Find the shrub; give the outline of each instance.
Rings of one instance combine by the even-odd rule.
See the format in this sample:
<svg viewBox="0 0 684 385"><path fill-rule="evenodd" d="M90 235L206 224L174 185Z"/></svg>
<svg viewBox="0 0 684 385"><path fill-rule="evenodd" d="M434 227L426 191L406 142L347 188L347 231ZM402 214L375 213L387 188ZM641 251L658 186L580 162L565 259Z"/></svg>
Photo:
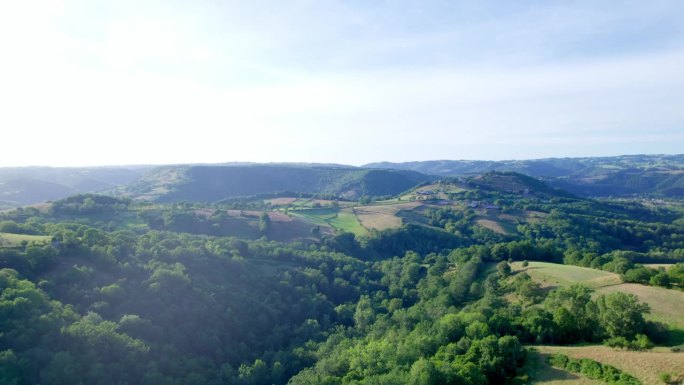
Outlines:
<svg viewBox="0 0 684 385"><path fill-rule="evenodd" d="M614 348L629 349L630 345L629 339L628 341L627 338L621 336L619 337L615 337L608 339L604 341L604 345Z"/></svg>
<svg viewBox="0 0 684 385"><path fill-rule="evenodd" d="M549 364L552 366L560 368L565 369L569 360L567 356L566 355L558 354L554 354L549 357Z"/></svg>
<svg viewBox="0 0 684 385"><path fill-rule="evenodd" d="M590 378L595 379L601 379L603 375L601 364L593 360L589 359L580 359L580 373Z"/></svg>
<svg viewBox="0 0 684 385"><path fill-rule="evenodd" d="M548 360L549 364L555 367L574 373L580 373L589 378L600 380L608 384L615 385L641 385L640 381L634 377L610 365L605 365L593 360L584 358L577 360L562 354L552 354Z"/></svg>
<svg viewBox="0 0 684 385"><path fill-rule="evenodd" d="M653 347L653 344L646 335L642 334L637 334L635 340L631 343L631 347L633 350L642 351L647 350Z"/></svg>
<svg viewBox="0 0 684 385"><path fill-rule="evenodd" d="M581 370L581 366L579 361L575 359L569 358L568 362L565 369L571 372L576 373L580 373Z"/></svg>
<svg viewBox="0 0 684 385"><path fill-rule="evenodd" d="M671 374L663 372L661 373L659 373L659 378L663 383L668 384L672 381L672 379Z"/></svg>

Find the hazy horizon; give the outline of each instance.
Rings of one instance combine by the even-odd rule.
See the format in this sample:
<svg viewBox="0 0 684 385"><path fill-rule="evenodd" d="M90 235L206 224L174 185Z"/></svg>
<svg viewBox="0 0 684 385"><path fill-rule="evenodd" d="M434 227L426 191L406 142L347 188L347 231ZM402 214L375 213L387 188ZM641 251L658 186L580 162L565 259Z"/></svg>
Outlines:
<svg viewBox="0 0 684 385"><path fill-rule="evenodd" d="M306 164L335 165L357 167L362 167L370 164L383 163L402 163L451 161L462 162L496 162L519 161L540 161L554 159L571 159L594 158L628 157L645 156L683 156L684 153L654 153L650 154L643 153L639 154L625 154L611 155L554 157L532 158L489 159L432 159L414 160L394 161L380 160L357 164L348 163L320 162L286 161L268 161L264 162L252 161L238 161L204 162L170 163L134 163L82 165L69 165L63 166L32 164L16 166L4 166L0 165L0 169L5 168L115 168L138 167L161 166L202 165L235 165L242 164L249 165L253 164L257 165Z"/></svg>
<svg viewBox="0 0 684 385"><path fill-rule="evenodd" d="M77 0L8 3L0 4L0 40L5 52L0 64L2 148L0 166L98 166L244 162L307 162L358 165L383 161L397 162L448 159L500 160L680 153L684 139L684 25L684 3L672 0L645 2L622 1L600 4L586 0L569 3L522 1L398 2L379 4L340 2L211 1L198 3L152 1L99 3Z"/></svg>

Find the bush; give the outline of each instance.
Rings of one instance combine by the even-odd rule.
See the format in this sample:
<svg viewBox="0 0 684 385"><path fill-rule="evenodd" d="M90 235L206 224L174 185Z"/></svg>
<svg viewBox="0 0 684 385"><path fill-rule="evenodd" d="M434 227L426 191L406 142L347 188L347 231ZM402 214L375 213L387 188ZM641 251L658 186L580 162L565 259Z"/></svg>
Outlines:
<svg viewBox="0 0 684 385"><path fill-rule="evenodd" d="M551 366L560 368L565 369L569 360L567 356L566 355L558 354L554 354L549 357L549 363Z"/></svg>
<svg viewBox="0 0 684 385"><path fill-rule="evenodd" d="M670 350L673 352L684 352L684 344L680 344L682 345L678 345L673 347L672 346Z"/></svg>
<svg viewBox="0 0 684 385"><path fill-rule="evenodd" d="M630 343L628 339L627 341L627 338L621 336L619 337L615 337L608 339L604 341L604 345L614 348L629 349Z"/></svg>
<svg viewBox="0 0 684 385"><path fill-rule="evenodd" d="M647 350L653 347L653 344L646 335L642 334L637 334L635 340L631 343L632 350L642 351Z"/></svg>
<svg viewBox="0 0 684 385"><path fill-rule="evenodd" d="M668 384L672 381L672 379L671 374L662 372L664 373L659 373L659 378L663 383Z"/></svg>
<svg viewBox="0 0 684 385"><path fill-rule="evenodd" d="M604 345L614 348L618 348L638 351L642 351L647 350L653 347L653 344L647 336L643 334L637 334L632 342L626 339L627 338L621 336L608 339L604 341Z"/></svg>
<svg viewBox="0 0 684 385"><path fill-rule="evenodd" d="M579 360L570 358L562 354L553 354L548 359L549 365L574 373L580 373L589 378L600 380L613 385L641 385L640 381L634 377L610 365L605 365L593 360L584 358Z"/></svg>
<svg viewBox="0 0 684 385"><path fill-rule="evenodd" d="M580 373L590 378L595 379L600 379L603 377L603 373L602 369L601 364L596 361L588 359L580 359L580 369L581 367Z"/></svg>
<svg viewBox="0 0 684 385"><path fill-rule="evenodd" d="M580 373L581 369L581 366L579 361L575 359L569 358L565 369L573 373Z"/></svg>

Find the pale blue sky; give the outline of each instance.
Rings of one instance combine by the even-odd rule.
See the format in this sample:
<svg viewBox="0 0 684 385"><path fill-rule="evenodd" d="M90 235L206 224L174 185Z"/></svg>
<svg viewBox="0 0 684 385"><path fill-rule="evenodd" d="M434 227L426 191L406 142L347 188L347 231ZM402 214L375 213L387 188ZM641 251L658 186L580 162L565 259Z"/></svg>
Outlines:
<svg viewBox="0 0 684 385"><path fill-rule="evenodd" d="M684 1L107 1L56 1L3 2L0 6L0 100L3 149L0 153L0 166L31 165L83 165L247 161L269 162L292 161L358 164L382 160L399 161L439 159L499 159L684 152Z"/></svg>

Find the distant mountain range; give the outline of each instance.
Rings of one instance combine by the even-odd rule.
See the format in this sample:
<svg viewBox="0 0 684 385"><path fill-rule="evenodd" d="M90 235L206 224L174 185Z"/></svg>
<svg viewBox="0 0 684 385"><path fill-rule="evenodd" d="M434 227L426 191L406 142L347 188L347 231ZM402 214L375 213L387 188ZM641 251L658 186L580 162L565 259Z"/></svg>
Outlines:
<svg viewBox="0 0 684 385"><path fill-rule="evenodd" d="M63 198L78 193L99 192L160 201L217 201L232 197L285 192L327 194L353 199L366 195L371 196L395 195L419 184L441 177L458 177L483 174L491 171L516 172L540 179L552 187L564 190L579 196L644 196L678 198L684 197L684 154L678 155L635 155L608 157L556 158L529 160L489 161L445 160L400 163L380 162L357 167L335 164L280 163L267 164L241 163L153 166L148 165L136 166L68 168L34 167L0 168L0 209L40 203Z"/></svg>
<svg viewBox="0 0 684 385"><path fill-rule="evenodd" d="M427 174L441 176L462 176L478 174L494 171L510 171L520 173L544 180L550 185L581 196L612 196L647 195L666 197L684 197L684 154L678 155L631 155L610 157L554 158L530 160L492 161L444 160L397 163L384 162L367 164L362 167L407 170L412 170Z"/></svg>
<svg viewBox="0 0 684 385"><path fill-rule="evenodd" d="M75 194L86 192L98 192L128 183L140 177L145 173L154 168L154 166L123 166L119 167L22 167L0 168L0 208L15 207L59 199Z"/></svg>
<svg viewBox="0 0 684 385"><path fill-rule="evenodd" d="M219 201L225 198L286 192L295 193L312 193L333 195L355 200L364 195L375 196L394 195L407 190L420 183L429 181L436 178L414 171L365 169L346 166L342 167L297 165L232 165L230 166L180 166L160 167L131 183L116 189L116 193L127 196L164 202L183 201Z"/></svg>

